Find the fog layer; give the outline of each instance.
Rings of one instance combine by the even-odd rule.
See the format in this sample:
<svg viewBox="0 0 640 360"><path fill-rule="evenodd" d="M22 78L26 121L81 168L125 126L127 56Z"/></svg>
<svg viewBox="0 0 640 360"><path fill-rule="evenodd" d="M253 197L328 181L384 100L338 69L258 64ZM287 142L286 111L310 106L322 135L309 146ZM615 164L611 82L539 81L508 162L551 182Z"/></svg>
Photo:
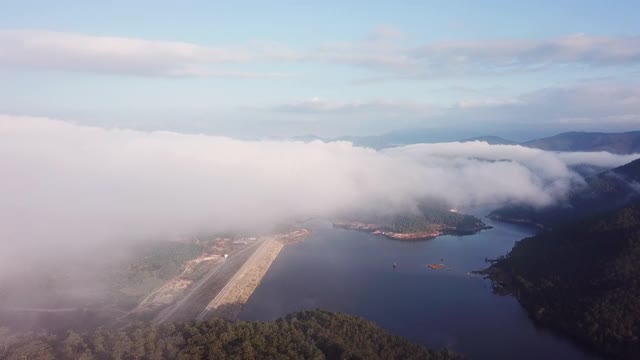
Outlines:
<svg viewBox="0 0 640 360"><path fill-rule="evenodd" d="M583 183L583 179L568 167L581 164L610 167L619 166L637 157L603 153L554 153L512 145L489 145L483 142L428 144L415 145L378 151L354 146L347 142L242 141L224 137L86 127L44 118L0 116L0 271L6 271L17 264L29 264L39 259L78 254L88 249L120 244L131 240L178 237L194 232L252 228L309 217L334 217L346 212L376 209L387 212L411 210L417 199L436 196L444 198L456 207L493 206L508 202L520 202L543 206L561 199L573 187Z"/></svg>

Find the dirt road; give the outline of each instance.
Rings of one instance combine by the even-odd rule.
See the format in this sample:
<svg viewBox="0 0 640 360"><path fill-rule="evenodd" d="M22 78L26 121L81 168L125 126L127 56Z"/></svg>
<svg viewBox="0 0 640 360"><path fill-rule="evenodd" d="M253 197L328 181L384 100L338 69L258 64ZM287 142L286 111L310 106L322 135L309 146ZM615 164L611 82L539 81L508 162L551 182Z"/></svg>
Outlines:
<svg viewBox="0 0 640 360"><path fill-rule="evenodd" d="M161 323L169 321L180 321L194 319L221 290L245 263L248 258L252 255L262 242L261 240L238 252L230 256L212 269L190 289L188 293L182 298L172 305L164 309L156 318L156 322Z"/></svg>

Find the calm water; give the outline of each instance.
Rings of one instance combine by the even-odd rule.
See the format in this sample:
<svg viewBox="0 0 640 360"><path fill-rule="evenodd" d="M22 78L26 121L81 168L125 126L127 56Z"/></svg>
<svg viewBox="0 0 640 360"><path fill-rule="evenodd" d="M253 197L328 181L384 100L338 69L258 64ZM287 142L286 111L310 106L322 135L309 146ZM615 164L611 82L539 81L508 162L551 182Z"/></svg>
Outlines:
<svg viewBox="0 0 640 360"><path fill-rule="evenodd" d="M417 242L400 242L359 232L332 228L329 223L313 222L314 235L303 242L284 248L243 310L240 318L250 320L271 320L298 310L320 308L362 316L396 334L431 347L448 347L473 359L583 359L590 358L570 343L534 326L513 297L493 295L489 281L476 276L468 276L468 272L486 267L484 260L506 254L517 240L532 234L532 230L518 226L487 221L495 228L468 236L443 236L433 240ZM425 264L445 262L447 268L443 270L426 269ZM394 260L399 267L392 268Z"/></svg>

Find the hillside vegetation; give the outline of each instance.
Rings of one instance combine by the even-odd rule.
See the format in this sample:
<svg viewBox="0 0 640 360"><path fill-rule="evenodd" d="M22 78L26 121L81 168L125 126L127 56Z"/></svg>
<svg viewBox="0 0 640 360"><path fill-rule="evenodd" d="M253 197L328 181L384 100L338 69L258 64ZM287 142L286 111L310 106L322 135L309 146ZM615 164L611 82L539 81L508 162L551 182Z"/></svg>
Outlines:
<svg viewBox="0 0 640 360"><path fill-rule="evenodd" d="M639 359L640 353L640 204L634 204L610 214L564 226L518 242L510 253L485 271L493 280L498 289L513 293L534 319L611 358Z"/></svg>
<svg viewBox="0 0 640 360"><path fill-rule="evenodd" d="M125 308L134 306L147 295L170 279L180 274L186 261L196 258L203 252L202 244L191 242L170 242L158 242L148 245L138 247L131 258L119 268L108 274L107 282L111 290L112 302Z"/></svg>
<svg viewBox="0 0 640 360"><path fill-rule="evenodd" d="M158 326L151 324L140 324L121 331L100 329L91 333L81 334L70 332L63 336L41 336L22 339L5 350L5 359L85 359L275 359L458 359L457 355L444 351L433 351L411 343L399 337L390 335L369 321L349 315L317 310L299 312L273 322L232 322L220 319L204 322L191 322Z"/></svg>
<svg viewBox="0 0 640 360"><path fill-rule="evenodd" d="M387 225L391 231L402 233L408 233L428 231L445 226L444 227L456 233L473 233L487 227L481 220L474 216L452 212L447 209L439 209L431 208L429 209L423 209L420 214L414 215L404 215L396 216L391 219L387 220Z"/></svg>

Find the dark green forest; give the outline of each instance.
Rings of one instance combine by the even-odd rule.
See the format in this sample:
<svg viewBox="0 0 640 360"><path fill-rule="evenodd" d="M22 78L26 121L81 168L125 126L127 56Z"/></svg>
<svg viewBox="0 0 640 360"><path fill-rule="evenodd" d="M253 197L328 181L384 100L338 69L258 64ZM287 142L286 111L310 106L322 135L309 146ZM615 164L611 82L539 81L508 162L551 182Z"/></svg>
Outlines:
<svg viewBox="0 0 640 360"><path fill-rule="evenodd" d="M389 226L392 231L402 233L408 233L428 231L444 228L449 229L455 232L466 233L470 233L478 231L486 226L482 221L474 216L450 212L449 210L433 210L425 211L420 215L406 215L394 217Z"/></svg>
<svg viewBox="0 0 640 360"><path fill-rule="evenodd" d="M640 204L634 204L603 216L583 220L542 233L534 237L521 240L505 258L499 260L485 272L491 277L498 288L513 293L536 321L571 337L575 340L610 358L640 359Z"/></svg>
<svg viewBox="0 0 640 360"><path fill-rule="evenodd" d="M140 323L123 330L98 329L92 332L82 334L71 332L58 336L52 335L29 336L16 340L4 350L2 358L16 360L76 359L80 360L131 359L347 359L459 359L457 355L444 351L434 351L411 343L400 337L391 335L367 320L344 314L316 310L299 312L271 322L232 321L217 319L205 322L191 321L186 323L157 325L148 323Z"/></svg>
<svg viewBox="0 0 640 360"><path fill-rule="evenodd" d="M450 205L441 200L431 198L420 201L415 211L383 216L374 216L356 217L355 220L364 222L380 224L385 230L400 233L411 233L433 231L438 230L451 233L468 234L474 233L483 229L487 228L486 224L477 217L450 211Z"/></svg>

